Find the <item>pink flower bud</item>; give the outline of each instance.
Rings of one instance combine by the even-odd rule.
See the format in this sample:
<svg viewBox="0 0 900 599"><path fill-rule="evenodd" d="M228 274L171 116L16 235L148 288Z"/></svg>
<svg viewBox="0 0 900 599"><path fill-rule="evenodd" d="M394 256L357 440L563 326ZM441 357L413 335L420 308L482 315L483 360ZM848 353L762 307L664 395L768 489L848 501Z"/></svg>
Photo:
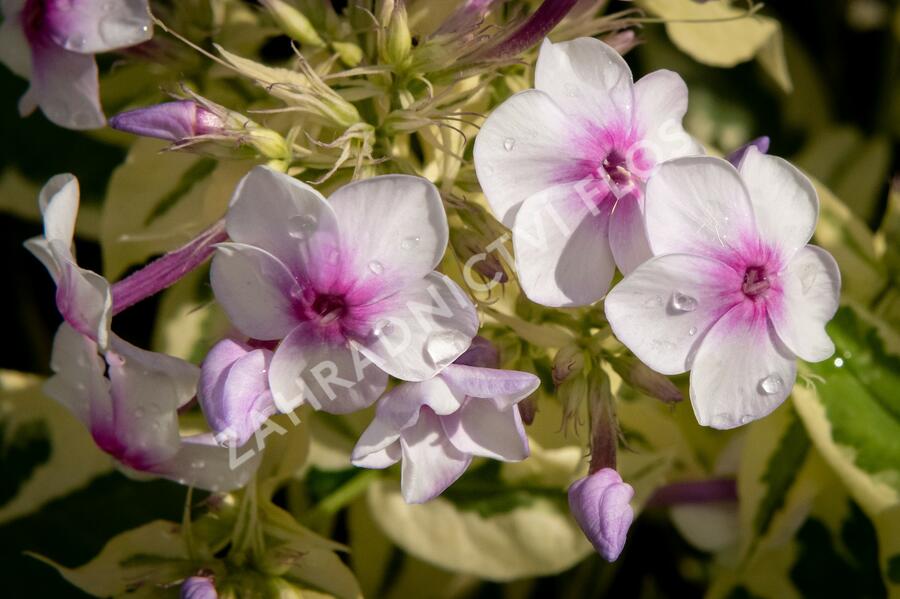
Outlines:
<svg viewBox="0 0 900 599"><path fill-rule="evenodd" d="M739 167L740 163L744 156L751 147L758 149L760 153L764 154L768 151L770 143L769 137L765 136L761 136L750 141L736 149L725 158L736 167Z"/></svg>
<svg viewBox="0 0 900 599"><path fill-rule="evenodd" d="M180 590L180 595L181 599L217 599L218 595L211 579L211 578L203 576L193 576L186 579L182 584Z"/></svg>
<svg viewBox="0 0 900 599"><path fill-rule="evenodd" d="M633 520L634 512L629 503L634 494L633 488L624 482L616 470L608 467L577 481L569 487L568 498L571 513L598 553L609 562L615 561L619 556L624 546L628 530Z"/></svg>
<svg viewBox="0 0 900 599"><path fill-rule="evenodd" d="M181 142L197 136L221 132L224 127L224 122L217 114L190 100L185 100L158 104L121 113L111 118L109 123L112 128L144 136L157 138L175 142Z"/></svg>

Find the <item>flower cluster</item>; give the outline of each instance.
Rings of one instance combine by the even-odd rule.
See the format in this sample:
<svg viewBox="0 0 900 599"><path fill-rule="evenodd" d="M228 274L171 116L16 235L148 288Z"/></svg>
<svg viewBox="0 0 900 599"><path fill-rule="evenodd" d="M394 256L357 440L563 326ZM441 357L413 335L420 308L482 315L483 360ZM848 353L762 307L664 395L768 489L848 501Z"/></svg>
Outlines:
<svg viewBox="0 0 900 599"><path fill-rule="evenodd" d="M528 320L503 314L476 293L475 276L491 294L508 275L493 253L501 253L530 305L550 307L581 336L558 350L553 376L566 417L578 420L584 397L590 414L590 474L569 483L570 511L600 554L611 562L620 555L633 516L633 490L616 469L617 425L612 379L673 404L682 394L665 376L690 372L690 399L698 423L723 430L769 415L789 395L797 375L796 360L821 361L835 350L824 328L837 309L841 276L830 254L808 243L816 226L819 200L810 181L786 160L766 154L767 141L749 145L727 159L711 157L682 127L689 91L679 74L661 69L636 80L616 48L590 36L557 43L543 39L576 3L545 1L533 15L491 36L481 26L492 2L464 2L432 35L412 44L404 2L381 2L375 48L381 65L364 64L336 25L323 36L288 2L262 2L280 28L308 49L335 52L327 68L313 69L301 53L296 70L268 68L218 48L223 62L286 104L278 117L301 115L309 145L302 146L299 128L276 132L198 95L123 112L109 121L114 129L173 142L173 148L250 158L257 162L237 184L223 218L184 246L114 284L75 262L72 245L79 186L71 174L52 178L40 196L46 234L27 243L57 283L56 304L65 321L56 336L47 393L70 409L121 467L216 491L237 489L250 482L261 461L258 451L243 452L271 417L301 408L341 415L374 407L374 417L359 437L349 460L360 468L385 469L401 461L400 488L406 502L421 503L441 495L478 457L515 463L530 456L527 433L541 378L498 353L483 323ZM22 112L37 104L52 121L75 128L103 126L93 54L146 41L151 34L147 2L102 3L85 0L5 1L0 58L32 82ZM135 347L112 333L112 316L172 284L211 257L209 284L232 329L212 345L199 365ZM473 140L473 164L464 166L468 136L449 135L484 73L508 64L542 39L531 88L514 94L489 113ZM444 156L426 169L409 153L411 132L432 140ZM178 421L197 403L210 432L182 433ZM402 88L398 102L367 102L382 92L375 86L388 70L396 75L391 90ZM454 68L470 74L472 87L459 87ZM468 197L480 188L493 215ZM599 346L611 330L620 343L614 350ZM212 586L206 578L189 578L190 589ZM327 198L316 187L334 176ZM350 70L326 73L340 59Z"/></svg>

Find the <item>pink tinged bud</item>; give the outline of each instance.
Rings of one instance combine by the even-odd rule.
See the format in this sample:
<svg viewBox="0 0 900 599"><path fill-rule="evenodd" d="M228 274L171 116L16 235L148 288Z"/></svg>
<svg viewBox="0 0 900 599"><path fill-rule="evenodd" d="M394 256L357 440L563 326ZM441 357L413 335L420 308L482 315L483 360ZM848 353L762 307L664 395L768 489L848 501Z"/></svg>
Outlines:
<svg viewBox="0 0 900 599"><path fill-rule="evenodd" d="M499 368L500 362L499 351L490 341L483 337L475 335L470 346L454 363L461 365L474 366L484 368Z"/></svg>
<svg viewBox="0 0 900 599"><path fill-rule="evenodd" d="M612 367L626 383L642 393L658 399L665 403L672 404L683 401L683 395L676 385L666 376L654 371L635 358L615 358L610 360Z"/></svg>
<svg viewBox="0 0 900 599"><path fill-rule="evenodd" d="M625 54L641 43L641 41L633 29L625 29L623 30L614 32L602 37L601 40L615 50L621 55Z"/></svg>
<svg viewBox="0 0 900 599"><path fill-rule="evenodd" d="M175 142L179 142L203 135L222 132L225 124L220 117L211 111L192 101L185 100L160 104L121 113L111 118L109 123L112 128L143 136L157 138Z"/></svg>
<svg viewBox="0 0 900 599"><path fill-rule="evenodd" d="M578 345L569 345L560 349L555 356L552 369L552 376L554 384L558 387L565 381L576 375L582 371L585 365L584 352Z"/></svg>
<svg viewBox="0 0 900 599"><path fill-rule="evenodd" d="M737 168L745 155L750 148L754 147L758 149L761 154L766 154L769 148L770 140L768 136L762 136L752 140L736 149L726 157L726 160Z"/></svg>
<svg viewBox="0 0 900 599"><path fill-rule="evenodd" d="M573 483L568 490L568 499L571 513L588 539L603 558L610 562L616 561L624 546L628 530L633 520L634 514L630 502L634 494L633 488L622 480L618 472L610 468L606 468Z"/></svg>
<svg viewBox="0 0 900 599"><path fill-rule="evenodd" d="M578 0L545 0L539 8L499 43L480 53L476 59L501 59L514 57L540 42L568 13L575 5Z"/></svg>
<svg viewBox="0 0 900 599"><path fill-rule="evenodd" d="M529 426L533 423L538 411L537 397L536 393L518 403L517 406L521 419L524 424Z"/></svg>
<svg viewBox="0 0 900 599"><path fill-rule="evenodd" d="M181 585L180 594L180 599L217 599L218 595L211 578L202 576L193 576L186 579Z"/></svg>

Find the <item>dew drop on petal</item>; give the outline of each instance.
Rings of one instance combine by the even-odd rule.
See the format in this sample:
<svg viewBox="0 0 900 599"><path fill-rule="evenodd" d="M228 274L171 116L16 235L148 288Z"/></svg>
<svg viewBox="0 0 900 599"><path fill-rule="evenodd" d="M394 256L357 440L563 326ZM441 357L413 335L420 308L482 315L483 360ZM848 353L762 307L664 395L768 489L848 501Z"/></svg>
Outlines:
<svg viewBox="0 0 900 599"><path fill-rule="evenodd" d="M690 336L694 336L697 332L697 328L695 327L691 327L688 332L688 333Z"/></svg>
<svg viewBox="0 0 900 599"><path fill-rule="evenodd" d="M673 293L672 300L672 306L677 310L684 312L690 312L696 310L699 302L693 297L676 291Z"/></svg>
<svg viewBox="0 0 900 599"><path fill-rule="evenodd" d="M378 260L374 260L368 263L368 267L371 272L376 275L382 274L384 270L384 266Z"/></svg>
<svg viewBox="0 0 900 599"><path fill-rule="evenodd" d="M766 377L760 382L760 386L763 392L768 395L773 395L781 392L784 386L784 382L780 376L776 374L773 374Z"/></svg>
<svg viewBox="0 0 900 599"><path fill-rule="evenodd" d="M385 319L380 319L382 320L377 321L373 328L372 332L376 337L380 337L391 332L393 328L393 326L390 321Z"/></svg>
<svg viewBox="0 0 900 599"><path fill-rule="evenodd" d="M85 37L79 34L75 34L65 39L63 46L67 50L79 52L85 47Z"/></svg>
<svg viewBox="0 0 900 599"><path fill-rule="evenodd" d="M420 240L420 236L411 236L404 238L401 242L401 248L406 249L413 249L419 244Z"/></svg>
<svg viewBox="0 0 900 599"><path fill-rule="evenodd" d="M470 338L464 334L458 331L444 331L430 334L426 339L425 352L434 367L440 368L449 364L459 356L468 346L470 342Z"/></svg>
<svg viewBox="0 0 900 599"><path fill-rule="evenodd" d="M511 151L515 148L516 141L513 137L508 137L504 139L503 146L506 151Z"/></svg>
<svg viewBox="0 0 900 599"><path fill-rule="evenodd" d="M739 420L740 424L744 425L749 423L755 419L752 415L745 415L747 414L740 416Z"/></svg>
<svg viewBox="0 0 900 599"><path fill-rule="evenodd" d="M299 240L306 239L315 228L317 223L316 218L310 214L303 214L301 215L294 216L289 219L289 234L291 237Z"/></svg>

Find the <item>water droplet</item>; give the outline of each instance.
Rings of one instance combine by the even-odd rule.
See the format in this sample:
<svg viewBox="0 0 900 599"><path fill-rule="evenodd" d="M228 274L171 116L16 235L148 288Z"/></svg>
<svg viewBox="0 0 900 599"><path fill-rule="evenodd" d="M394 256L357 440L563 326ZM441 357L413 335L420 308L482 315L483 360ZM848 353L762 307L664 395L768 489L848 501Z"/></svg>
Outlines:
<svg viewBox="0 0 900 599"><path fill-rule="evenodd" d="M372 332L377 337L388 334L393 330L393 326L389 320L383 319L376 322Z"/></svg>
<svg viewBox="0 0 900 599"><path fill-rule="evenodd" d="M403 239L401 243L401 248L406 249L411 249L417 246L420 242L420 236L410 236Z"/></svg>
<svg viewBox="0 0 900 599"><path fill-rule="evenodd" d="M503 146L506 151L512 151L514 148L516 143L515 139L511 137L508 137L504 139Z"/></svg>
<svg viewBox="0 0 900 599"><path fill-rule="evenodd" d="M468 346L470 342L470 337L458 331L444 331L430 334L426 339L425 350L427 355L434 367L440 368L449 364L459 356Z"/></svg>
<svg viewBox="0 0 900 599"><path fill-rule="evenodd" d="M697 328L695 327L691 327L688 332L688 333L690 336L694 336L697 332Z"/></svg>
<svg viewBox="0 0 900 599"><path fill-rule="evenodd" d="M76 34L69 37L65 40L63 45L65 49L72 51L78 52L84 49L86 42L84 36L79 34Z"/></svg>
<svg viewBox="0 0 900 599"><path fill-rule="evenodd" d="M299 240L306 239L315 229L317 222L316 218L310 214L304 214L300 215L294 216L289 219L289 236Z"/></svg>
<svg viewBox="0 0 900 599"><path fill-rule="evenodd" d="M807 264L802 270L800 274L801 287L804 294L808 293L812 288L817 277L817 270L814 264Z"/></svg>
<svg viewBox="0 0 900 599"><path fill-rule="evenodd" d="M675 309L684 312L690 312L696 310L698 302L695 298L676 291L673 293L672 300L672 304Z"/></svg>
<svg viewBox="0 0 900 599"><path fill-rule="evenodd" d="M766 377L760 382L760 386L763 392L768 395L778 394L784 387L784 383L781 377L775 373Z"/></svg>
<svg viewBox="0 0 900 599"><path fill-rule="evenodd" d="M379 261L376 260L369 262L368 267L371 272L376 275L382 274L384 270L384 266Z"/></svg>
<svg viewBox="0 0 900 599"><path fill-rule="evenodd" d="M833 362L835 367L840 368L844 365L844 361L843 358L838 357Z"/></svg>
<svg viewBox="0 0 900 599"><path fill-rule="evenodd" d="M739 417L739 421L742 425L747 424L755 419L752 415L743 415Z"/></svg>
<svg viewBox="0 0 900 599"><path fill-rule="evenodd" d="M650 308L662 306L662 300L661 296L656 296L646 300L644 303L644 307L650 307Z"/></svg>

